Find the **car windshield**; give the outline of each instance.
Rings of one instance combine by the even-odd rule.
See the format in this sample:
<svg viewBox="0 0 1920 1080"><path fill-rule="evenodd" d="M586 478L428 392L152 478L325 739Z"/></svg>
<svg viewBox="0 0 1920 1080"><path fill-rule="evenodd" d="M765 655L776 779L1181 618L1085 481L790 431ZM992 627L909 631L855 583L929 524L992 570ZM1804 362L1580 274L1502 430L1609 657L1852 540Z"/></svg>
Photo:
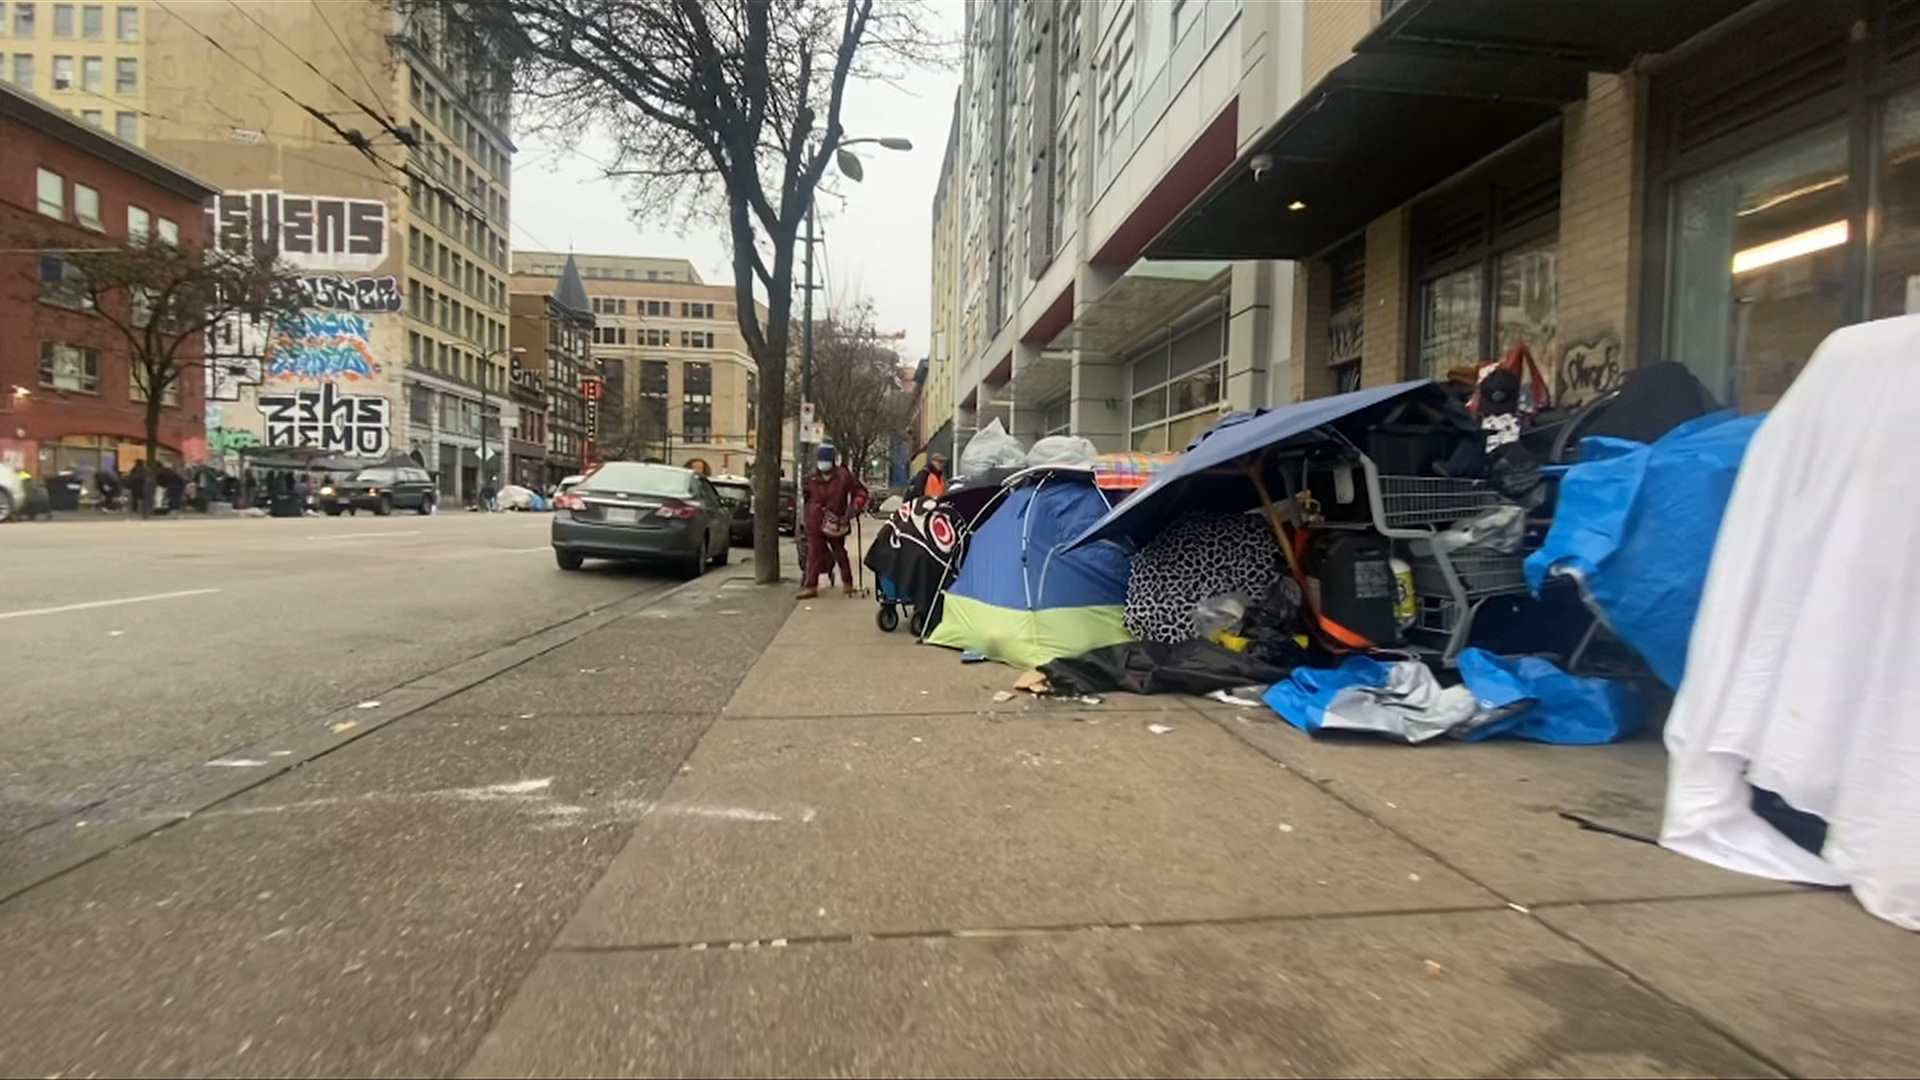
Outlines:
<svg viewBox="0 0 1920 1080"><path fill-rule="evenodd" d="M610 490L658 497L685 498L693 494L693 474L687 470L670 466L624 462L604 464L587 477L580 486L596 490Z"/></svg>
<svg viewBox="0 0 1920 1080"><path fill-rule="evenodd" d="M391 469L364 469L353 475L350 482L356 484L380 485L393 483L395 474Z"/></svg>
<svg viewBox="0 0 1920 1080"><path fill-rule="evenodd" d="M746 504L751 502L752 491L749 486L740 484L716 482L713 485L722 500L732 504Z"/></svg>

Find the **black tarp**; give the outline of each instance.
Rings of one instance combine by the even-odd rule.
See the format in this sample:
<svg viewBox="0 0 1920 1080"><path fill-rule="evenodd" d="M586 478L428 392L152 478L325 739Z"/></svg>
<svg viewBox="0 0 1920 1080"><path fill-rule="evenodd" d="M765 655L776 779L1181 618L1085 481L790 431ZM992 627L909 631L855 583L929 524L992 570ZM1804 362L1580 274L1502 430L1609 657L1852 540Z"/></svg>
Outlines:
<svg viewBox="0 0 1920 1080"><path fill-rule="evenodd" d="M1049 693L1072 695L1115 692L1146 694L1178 693L1199 695L1251 686L1268 686L1291 675L1291 667L1271 664L1205 639L1196 638L1173 644L1147 641L1133 641L1097 648L1079 656L1054 660L1038 669L1047 677Z"/></svg>

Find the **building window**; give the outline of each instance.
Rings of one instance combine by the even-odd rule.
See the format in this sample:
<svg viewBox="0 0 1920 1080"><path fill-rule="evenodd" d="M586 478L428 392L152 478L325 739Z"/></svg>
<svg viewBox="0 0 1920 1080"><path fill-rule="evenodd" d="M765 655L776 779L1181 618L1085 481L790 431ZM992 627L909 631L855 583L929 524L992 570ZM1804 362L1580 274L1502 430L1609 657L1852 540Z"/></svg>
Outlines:
<svg viewBox="0 0 1920 1080"><path fill-rule="evenodd" d="M103 89L104 83L104 62L102 58L97 56L88 56L83 58L81 70L82 74L82 89L88 92L97 93Z"/></svg>
<svg viewBox="0 0 1920 1080"><path fill-rule="evenodd" d="M666 317L671 313L670 302L662 300L644 300L645 307L644 312L647 317Z"/></svg>
<svg viewBox="0 0 1920 1080"><path fill-rule="evenodd" d="M139 9L131 6L119 6L116 10L118 40L126 42L138 41L140 36L139 23Z"/></svg>
<svg viewBox="0 0 1920 1080"><path fill-rule="evenodd" d="M55 3L52 8L52 35L56 38L70 38L74 36L74 5L69 3Z"/></svg>
<svg viewBox="0 0 1920 1080"><path fill-rule="evenodd" d="M118 58L115 65L116 75L115 92L120 95L137 93L139 61L135 58Z"/></svg>
<svg viewBox="0 0 1920 1080"><path fill-rule="evenodd" d="M1211 315L1198 326L1139 356L1132 364L1131 448L1138 451L1157 452L1183 450L1190 440L1217 420L1224 400L1227 320Z"/></svg>
<svg viewBox="0 0 1920 1080"><path fill-rule="evenodd" d="M137 142L139 134L137 113L129 111L117 111L115 117L115 133L118 138L128 142Z"/></svg>
<svg viewBox="0 0 1920 1080"><path fill-rule="evenodd" d="M138 206L129 205L127 213L127 226L128 236L131 241L143 241L148 237L151 231L151 217L148 211Z"/></svg>
<svg viewBox="0 0 1920 1080"><path fill-rule="evenodd" d="M81 225L97 231L104 231L104 225L100 216L100 201L99 192L94 188L77 182L73 185L76 219Z"/></svg>
<svg viewBox="0 0 1920 1080"><path fill-rule="evenodd" d="M50 341L42 341L40 351L39 382L42 387L71 392L99 394L99 356L97 350Z"/></svg>
<svg viewBox="0 0 1920 1080"><path fill-rule="evenodd" d="M1365 248L1364 239L1357 239L1327 257L1327 270L1330 276L1330 313L1328 323L1328 364L1332 393L1342 393L1360 389L1364 336Z"/></svg>
<svg viewBox="0 0 1920 1080"><path fill-rule="evenodd" d="M714 305L709 302L683 302L682 307L682 317L694 319L712 319L714 315Z"/></svg>
<svg viewBox="0 0 1920 1080"><path fill-rule="evenodd" d="M15 11L14 36L23 39L32 39L35 35L35 7L33 3L20 2L14 4Z"/></svg>
<svg viewBox="0 0 1920 1080"><path fill-rule="evenodd" d="M12 80L14 85L20 89L30 92L36 92L34 56L27 54L15 54L12 59Z"/></svg>
<svg viewBox="0 0 1920 1080"><path fill-rule="evenodd" d="M144 403L148 401L147 378L147 369L145 365L136 362L129 367L129 400ZM179 380L176 376L168 384L163 392L161 401L164 406L178 407L179 403Z"/></svg>
<svg viewBox="0 0 1920 1080"><path fill-rule="evenodd" d="M103 114L101 110L95 109L84 109L81 113L82 120L89 126L96 128L103 128Z"/></svg>
<svg viewBox="0 0 1920 1080"><path fill-rule="evenodd" d="M157 221L157 236L161 242L171 245L177 245L179 240L179 227L177 223L164 217L159 217Z"/></svg>
<svg viewBox="0 0 1920 1080"><path fill-rule="evenodd" d="M39 169L37 173L37 188L38 210L43 215L64 220L65 214L65 180L61 175L45 169Z"/></svg>
<svg viewBox="0 0 1920 1080"><path fill-rule="evenodd" d="M683 348L696 349L711 349L714 344L714 334L706 331L681 331L681 344Z"/></svg>
<svg viewBox="0 0 1920 1080"><path fill-rule="evenodd" d="M1670 355L1687 366L1716 396L1749 411L1763 410L1777 401L1820 341L1847 321L1842 305L1850 205L1847 125L1837 122L1793 139L1782 141L1680 184L1676 190L1669 332Z"/></svg>
<svg viewBox="0 0 1920 1080"><path fill-rule="evenodd" d="M79 268L57 256L42 256L40 260L41 266L41 283L40 298L45 302L78 310L92 310L94 306L84 277Z"/></svg>
<svg viewBox="0 0 1920 1080"><path fill-rule="evenodd" d="M1884 198L1869 264L1873 278L1869 288L1867 318L1882 318L1902 314L1920 314L1920 88L1892 99L1883 110L1880 145L1882 176L1879 186Z"/></svg>
<svg viewBox="0 0 1920 1080"><path fill-rule="evenodd" d="M647 280L652 281L656 281L660 280L660 275L658 270L647 270Z"/></svg>
<svg viewBox="0 0 1920 1080"><path fill-rule="evenodd" d="M83 38L90 40L101 40L104 36L104 8L100 5L87 5L82 8L81 29Z"/></svg>
<svg viewBox="0 0 1920 1080"><path fill-rule="evenodd" d="M74 76L73 57L69 55L57 55L53 57L52 74L53 83L52 87L55 91L72 89L74 85Z"/></svg>

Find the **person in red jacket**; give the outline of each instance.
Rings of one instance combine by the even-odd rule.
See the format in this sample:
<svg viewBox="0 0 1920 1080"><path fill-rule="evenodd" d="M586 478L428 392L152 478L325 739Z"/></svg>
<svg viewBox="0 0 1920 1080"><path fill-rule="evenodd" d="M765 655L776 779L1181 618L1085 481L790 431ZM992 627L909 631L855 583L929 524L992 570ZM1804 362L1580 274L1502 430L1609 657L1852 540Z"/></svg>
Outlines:
<svg viewBox="0 0 1920 1080"><path fill-rule="evenodd" d="M808 556L799 600L818 597L818 579L832 556L847 596L854 595L853 575L845 540L854 515L863 511L869 498L867 489L851 471L837 462L834 449L828 445L817 447L814 472L802 483Z"/></svg>

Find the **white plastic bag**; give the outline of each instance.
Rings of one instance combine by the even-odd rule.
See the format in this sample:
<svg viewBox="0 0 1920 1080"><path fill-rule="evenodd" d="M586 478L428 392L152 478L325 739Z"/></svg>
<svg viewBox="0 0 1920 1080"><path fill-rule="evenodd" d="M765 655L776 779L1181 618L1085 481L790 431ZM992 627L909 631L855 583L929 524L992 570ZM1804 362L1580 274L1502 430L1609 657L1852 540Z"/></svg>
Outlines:
<svg viewBox="0 0 1920 1080"><path fill-rule="evenodd" d="M960 455L958 476L975 476L997 468L1018 469L1025 466L1027 455L1018 440L1007 433L999 419L995 418L968 440Z"/></svg>
<svg viewBox="0 0 1920 1080"><path fill-rule="evenodd" d="M1091 468L1093 459L1099 452L1092 442L1086 438L1064 435L1042 437L1038 440L1025 457L1026 467L1040 467L1047 466L1077 468Z"/></svg>

